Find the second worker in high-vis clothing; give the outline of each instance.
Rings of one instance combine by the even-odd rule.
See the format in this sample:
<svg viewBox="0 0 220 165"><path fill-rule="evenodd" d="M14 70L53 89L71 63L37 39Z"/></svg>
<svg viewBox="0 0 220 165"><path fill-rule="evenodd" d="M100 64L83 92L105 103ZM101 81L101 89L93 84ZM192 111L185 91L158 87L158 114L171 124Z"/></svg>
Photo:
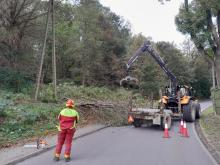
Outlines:
<svg viewBox="0 0 220 165"><path fill-rule="evenodd" d="M76 130L76 123L78 123L79 119L79 115L77 111L74 108L74 101L70 99L68 99L66 103L66 108L63 109L58 116L59 122L58 130L59 130L58 136L58 140L55 151L55 155L54 160L59 161L60 155L62 148L62 147L65 142L65 150L64 157L66 161L68 161L70 160L71 148L73 137Z"/></svg>

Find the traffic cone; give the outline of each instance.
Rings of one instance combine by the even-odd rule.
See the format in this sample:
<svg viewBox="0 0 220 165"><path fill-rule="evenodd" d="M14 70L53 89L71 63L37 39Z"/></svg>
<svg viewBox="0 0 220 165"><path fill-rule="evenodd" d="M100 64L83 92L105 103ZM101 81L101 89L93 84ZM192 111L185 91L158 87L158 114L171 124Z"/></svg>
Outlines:
<svg viewBox="0 0 220 165"><path fill-rule="evenodd" d="M168 128L168 126L166 122L165 125L164 134L163 138L170 138Z"/></svg>
<svg viewBox="0 0 220 165"><path fill-rule="evenodd" d="M186 125L186 122L183 123L183 128L182 137L189 137L188 132Z"/></svg>
<svg viewBox="0 0 220 165"><path fill-rule="evenodd" d="M183 132L183 120L181 119L179 127L179 133L182 134Z"/></svg>
<svg viewBox="0 0 220 165"><path fill-rule="evenodd" d="M133 117L130 115L129 115L128 119L128 123L133 123L134 121Z"/></svg>

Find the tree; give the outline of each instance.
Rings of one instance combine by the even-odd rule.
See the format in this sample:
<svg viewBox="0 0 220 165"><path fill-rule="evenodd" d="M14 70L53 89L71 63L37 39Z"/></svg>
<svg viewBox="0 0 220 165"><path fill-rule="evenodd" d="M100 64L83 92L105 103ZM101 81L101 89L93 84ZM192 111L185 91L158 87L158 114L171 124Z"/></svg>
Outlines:
<svg viewBox="0 0 220 165"><path fill-rule="evenodd" d="M184 0L185 9L188 11L188 0ZM162 4L163 4L167 1L172 1L170 0L157 0Z"/></svg>
<svg viewBox="0 0 220 165"><path fill-rule="evenodd" d="M75 5L68 3L60 3L56 11L56 51L58 55L58 77L62 79L68 78L78 84L89 85L113 85L118 84L123 71L122 66L123 55L126 53L127 42L129 41L130 33L129 25L120 17L108 9L103 7L98 1L81 1ZM47 57L46 62L46 67L50 66L50 58ZM50 71L47 71L46 78L48 79ZM50 44L51 40L49 37L48 41ZM51 49L47 49L48 53Z"/></svg>
<svg viewBox="0 0 220 165"><path fill-rule="evenodd" d="M210 72L211 74L211 70L212 66L197 50L193 42L188 38L188 39L183 42L183 45L182 50L184 54L188 60L191 67L192 67L193 73L193 80L191 84L191 86L195 89L197 97L202 98L208 98L210 97L211 79L212 78Z"/></svg>
<svg viewBox="0 0 220 165"><path fill-rule="evenodd" d="M201 54L203 54L210 63L214 63L215 68L216 72L217 84L219 87L220 77L220 46L219 31L219 27L220 21L218 21L220 18L220 7L218 2L214 0L208 2L201 0L193 0L189 6L188 11L187 9L186 11L184 7L181 7L179 13L176 18L176 23L178 27L179 30L184 34L189 34L191 37L197 48ZM213 17L217 18L216 27L212 20Z"/></svg>
<svg viewBox="0 0 220 165"><path fill-rule="evenodd" d="M138 79L140 87L140 91L143 95L148 96L152 96L157 97L159 89L165 84L165 79L163 73L158 65L149 54L145 53L142 54L144 55L140 56L139 56L138 60L134 62L129 70L129 74L130 76ZM145 40L151 40L149 37L147 38L141 34L137 34L139 35L134 35L131 39L126 57L126 63L131 57L138 48L143 44Z"/></svg>
<svg viewBox="0 0 220 165"><path fill-rule="evenodd" d="M182 46L181 49L183 53L183 54L187 56L191 62L194 62L199 56L199 54L193 42L190 38L186 38L183 42L181 46Z"/></svg>
<svg viewBox="0 0 220 165"><path fill-rule="evenodd" d="M33 42L31 42L30 38L34 37L36 33L35 33L34 29L36 26L35 20L39 17L45 14L45 13L38 12L41 5L40 0L33 1L31 0L22 0L18 1L10 0L1 0L0 3L0 31L1 35L0 44L0 54L6 58L12 65L15 65L20 55L22 55L22 51L32 46Z"/></svg>
<svg viewBox="0 0 220 165"><path fill-rule="evenodd" d="M196 91L196 95L201 98L208 98L210 97L211 79L210 69L206 69L209 68L210 68L207 61L202 57L200 56L193 62L195 63L194 68L194 80L195 80L192 84L192 86L195 90Z"/></svg>
<svg viewBox="0 0 220 165"><path fill-rule="evenodd" d="M177 78L179 84L190 85L193 81L193 66L190 65L190 63L185 55L171 43L163 42L158 42L157 45L157 47L160 53L166 64L166 65Z"/></svg>
<svg viewBox="0 0 220 165"><path fill-rule="evenodd" d="M121 17L112 12L107 8L104 8L104 15L99 18L99 24L101 25L102 33L101 37L102 45L101 49L102 51L103 56L102 65L102 71L101 75L106 78L106 79L105 83L109 85L119 84L118 83L122 76L124 72L124 65L123 61L125 57L124 55L127 53L127 48L128 42L130 39L130 28L128 23L124 21Z"/></svg>
<svg viewBox="0 0 220 165"><path fill-rule="evenodd" d="M169 84L169 77L165 74L156 61L152 58L150 54L146 53L144 53L144 55L139 57L137 61L132 65L131 70L131 76L134 75L140 82L140 89L144 91L142 92L149 95L153 92L154 96L158 96L159 87L160 88L161 88ZM182 54L180 50L176 48L174 44L166 42L159 42L155 44L154 43L155 50L156 48L158 52L165 63L168 69L176 76L179 83L180 84L191 85L193 82L193 68L190 64L190 62L187 57L183 54ZM133 37L132 40L130 47L129 52L133 52L130 54L133 54L143 43L146 38L140 34L138 35Z"/></svg>

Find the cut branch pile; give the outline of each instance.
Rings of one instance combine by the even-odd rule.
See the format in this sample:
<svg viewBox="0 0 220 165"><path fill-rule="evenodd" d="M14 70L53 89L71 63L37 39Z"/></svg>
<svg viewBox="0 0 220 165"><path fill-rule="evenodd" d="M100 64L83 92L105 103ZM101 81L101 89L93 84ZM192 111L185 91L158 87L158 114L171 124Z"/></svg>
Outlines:
<svg viewBox="0 0 220 165"><path fill-rule="evenodd" d="M79 112L81 117L82 120L83 118L83 125L85 124L97 122L100 122L105 124L108 125L120 126L125 124L127 117L127 113L128 107L126 104L120 103L116 103L100 101L90 101L86 102L78 102L78 104L76 104L76 108Z"/></svg>
<svg viewBox="0 0 220 165"><path fill-rule="evenodd" d="M81 111L88 110L97 111L97 112L106 110L111 111L115 111L119 112L119 111L124 113L128 111L128 107L129 107L127 104L123 103L118 103L106 102L100 101L97 101L93 102L83 102L76 104L76 108Z"/></svg>

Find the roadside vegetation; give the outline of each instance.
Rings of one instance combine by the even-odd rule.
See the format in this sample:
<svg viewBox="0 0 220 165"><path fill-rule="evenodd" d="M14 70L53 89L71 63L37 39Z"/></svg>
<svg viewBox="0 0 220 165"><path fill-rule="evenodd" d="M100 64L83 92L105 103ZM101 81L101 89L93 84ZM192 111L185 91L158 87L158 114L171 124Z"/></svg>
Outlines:
<svg viewBox="0 0 220 165"><path fill-rule="evenodd" d="M219 153L220 151L220 120L220 116L215 114L215 113L212 106L202 113L201 121L200 119L200 124L208 140L208 142L212 144Z"/></svg>
<svg viewBox="0 0 220 165"><path fill-rule="evenodd" d="M87 87L77 86L66 83L58 86L59 99L56 103L51 101L52 86L46 84L42 89L39 102L33 102L29 95L21 93L14 93L3 90L0 90L0 125L1 123L0 132L0 148L10 146L19 142L36 139L37 137L55 133L57 130L56 125L58 124L57 117L61 109L65 107L65 98L73 98L76 104L75 108L80 112L80 122L78 127L82 127L89 124L102 123L108 125L119 126L127 123L127 111L129 107L128 103L131 95L131 91L128 91L122 88L114 89L110 89L102 87ZM140 94L135 94L137 104L142 105L146 104L146 102Z"/></svg>

